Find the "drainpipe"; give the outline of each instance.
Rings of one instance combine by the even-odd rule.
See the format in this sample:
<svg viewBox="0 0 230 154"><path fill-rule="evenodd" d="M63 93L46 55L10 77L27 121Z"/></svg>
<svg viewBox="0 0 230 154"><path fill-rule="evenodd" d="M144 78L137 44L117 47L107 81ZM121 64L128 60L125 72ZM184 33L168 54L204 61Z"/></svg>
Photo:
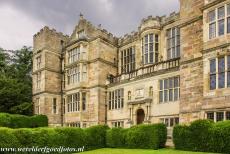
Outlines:
<svg viewBox="0 0 230 154"><path fill-rule="evenodd" d="M63 106L63 81L64 83L63 79L64 71L63 72L64 69L62 63L64 59L64 49L63 45L64 43L62 39L61 42L61 56L60 60L61 68L61 125L63 128L64 118L63 111L64 113Z"/></svg>

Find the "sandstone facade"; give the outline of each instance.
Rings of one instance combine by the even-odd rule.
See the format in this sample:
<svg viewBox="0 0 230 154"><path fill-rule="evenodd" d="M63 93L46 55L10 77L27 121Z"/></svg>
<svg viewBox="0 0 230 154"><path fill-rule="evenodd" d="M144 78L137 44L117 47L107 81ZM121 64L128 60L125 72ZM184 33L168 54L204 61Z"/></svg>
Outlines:
<svg viewBox="0 0 230 154"><path fill-rule="evenodd" d="M169 128L178 123L188 123L194 120L208 118L217 121L230 119L230 51L230 0L180 0L180 12L170 14L170 16L154 17L150 16L142 20L138 30L119 39L99 26L94 26L80 14L80 19L71 36L67 36L45 27L38 33L34 37L33 76L33 92L34 114L47 114L50 126L68 126L87 127L98 124L107 124L112 127L128 127L142 123L151 123L164 122Z"/></svg>

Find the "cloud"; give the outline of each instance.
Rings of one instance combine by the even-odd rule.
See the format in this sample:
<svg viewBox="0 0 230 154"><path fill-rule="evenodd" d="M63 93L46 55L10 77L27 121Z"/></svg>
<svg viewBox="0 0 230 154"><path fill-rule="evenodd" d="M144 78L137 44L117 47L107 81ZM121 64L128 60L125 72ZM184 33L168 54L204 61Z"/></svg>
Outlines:
<svg viewBox="0 0 230 154"><path fill-rule="evenodd" d="M23 45L30 46L32 45L32 34L35 34L44 24L43 22L30 18L25 14L24 13L14 9L12 6L5 5L1 5L0 10L0 17L1 21L0 28L0 47L2 47L5 49L11 50L16 49L20 49Z"/></svg>
<svg viewBox="0 0 230 154"><path fill-rule="evenodd" d="M102 24L102 27L106 29L117 36L123 35L137 29L140 23L141 19L150 15L157 16L155 15L161 16L169 13L173 11L178 11L179 7L179 0L106 0L0 0L0 18L3 23L0 27L0 47L14 49L24 45L32 45L32 36L40 29L44 26L47 25L69 35L71 34L78 21L80 12L84 14L85 18L92 22L94 25Z"/></svg>

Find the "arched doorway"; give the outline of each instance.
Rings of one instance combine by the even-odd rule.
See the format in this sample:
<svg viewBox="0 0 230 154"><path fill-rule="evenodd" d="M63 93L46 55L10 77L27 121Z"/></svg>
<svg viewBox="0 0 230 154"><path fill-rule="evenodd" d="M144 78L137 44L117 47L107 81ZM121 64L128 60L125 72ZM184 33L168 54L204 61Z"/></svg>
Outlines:
<svg viewBox="0 0 230 154"><path fill-rule="evenodd" d="M136 116L137 115L136 121L137 119L137 125L142 124L144 122L145 114L143 109L138 109L137 112Z"/></svg>

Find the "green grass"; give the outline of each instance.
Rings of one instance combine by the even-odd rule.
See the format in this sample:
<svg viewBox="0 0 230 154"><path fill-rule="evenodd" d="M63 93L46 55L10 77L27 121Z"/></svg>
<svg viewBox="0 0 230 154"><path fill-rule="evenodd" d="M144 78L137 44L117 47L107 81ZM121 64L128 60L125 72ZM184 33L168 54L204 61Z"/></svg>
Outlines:
<svg viewBox="0 0 230 154"><path fill-rule="evenodd" d="M207 154L209 153L195 152L182 151L171 149L167 149L153 150L137 149L117 149L103 148L105 149L101 149L90 151L84 152L81 154L191 154L189 153L194 154Z"/></svg>

